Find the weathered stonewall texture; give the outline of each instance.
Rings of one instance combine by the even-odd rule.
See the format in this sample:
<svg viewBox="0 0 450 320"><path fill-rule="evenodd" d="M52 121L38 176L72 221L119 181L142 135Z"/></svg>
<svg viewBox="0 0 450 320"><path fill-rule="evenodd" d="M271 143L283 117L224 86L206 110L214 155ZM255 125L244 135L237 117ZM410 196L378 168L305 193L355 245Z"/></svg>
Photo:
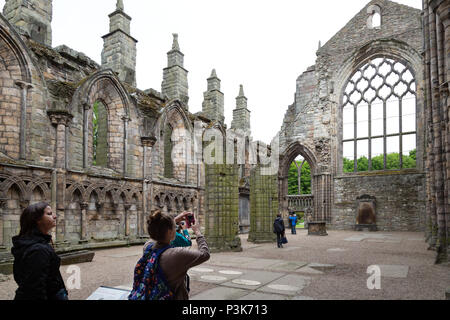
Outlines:
<svg viewBox="0 0 450 320"><path fill-rule="evenodd" d="M204 94L204 101L202 107L202 111L205 116L210 119L214 121L218 121L222 124L224 124L225 117L224 116L224 94L220 91L221 87L221 80L217 76L216 70L213 68L211 75L207 80L208 84L207 90Z"/></svg>
<svg viewBox="0 0 450 320"><path fill-rule="evenodd" d="M110 68L117 73L120 80L132 86L136 87L136 58L137 52L136 48L137 40L130 35L130 23L132 19L124 12L123 1L118 1L115 11L109 15L110 21L110 29L108 34L103 37L104 41L104 45L102 53L102 68Z"/></svg>
<svg viewBox="0 0 450 320"><path fill-rule="evenodd" d="M0 251L10 249L12 237L18 234L20 213L30 204L40 201L49 202L56 212L58 220L54 236L57 251L64 251L132 244L144 242L148 236L145 227L147 216L151 209L160 208L171 215L186 210L192 211L204 223L204 173L201 166L183 163L185 155L173 151L173 146L182 136L176 134L165 136L167 132L179 129L187 130L186 136L192 135L195 121L199 121L202 132L212 121L204 116L200 118L187 112L187 76L182 97L170 94L171 99L153 89L142 91L135 87L135 70L136 42L130 35L130 17L124 13L123 1L117 1L116 9L110 16L110 33L103 38L105 43L100 66L83 54L65 46L51 48L51 31L52 1L8 1L4 8L5 16L0 15L0 79ZM169 58L169 73L183 65L176 39ZM179 87L178 77L170 81L171 88ZM94 120L97 116L98 136L94 139ZM94 105L98 106L98 112L94 113Z"/></svg>
<svg viewBox="0 0 450 320"><path fill-rule="evenodd" d="M235 165L227 165L214 164L210 165L206 165L206 206L205 211L206 215L205 226L205 236L212 251L242 251L241 241L238 236L239 226L239 184L238 167Z"/></svg>
<svg viewBox="0 0 450 320"><path fill-rule="evenodd" d="M233 112L233 119L231 125L231 129L242 130L242 132L249 134L251 129L250 120L250 111L247 106L248 100L244 93L243 85L241 85L238 97L236 99L236 108Z"/></svg>
<svg viewBox="0 0 450 320"><path fill-rule="evenodd" d="M40 43L51 47L52 43L52 30L51 26L52 16L52 0L30 0L26 1L20 0L6 0L3 10L3 14L17 29L21 33Z"/></svg>
<svg viewBox="0 0 450 320"><path fill-rule="evenodd" d="M163 96L167 97L169 100L173 100L177 99L182 102L186 109L188 106L189 99L188 88L188 71L184 67L184 54L180 50L178 39L178 34L173 34L173 39L172 50L167 53L168 61L168 66L164 70L163 74L162 91Z"/></svg>
<svg viewBox="0 0 450 320"><path fill-rule="evenodd" d="M449 258L450 234L450 207L448 194L450 186L450 154L449 95L450 63L449 59L450 45L450 1L423 0L424 25L425 73L425 110L426 132L427 136L426 143L425 161L427 170L426 201L426 237L431 249L436 249L437 253L436 262L448 262Z"/></svg>
<svg viewBox="0 0 450 320"><path fill-rule="evenodd" d="M276 236L273 232L273 223L277 215L279 206L278 201L278 180L276 175L269 175L266 169L260 166L256 166L251 172L250 181L250 205L251 211L250 222L250 231L248 241L256 243L271 242L276 242Z"/></svg>
<svg viewBox="0 0 450 320"><path fill-rule="evenodd" d="M327 221L328 228L351 229L356 224L357 198L363 195L375 196L377 200L376 206L377 224L380 230L425 230L425 189L424 143L425 139L423 62L421 57L423 38L421 16L421 11L386 0L378 0L370 2L335 35L317 51L316 64L308 69L297 79L297 90L294 103L288 108L280 134L281 143L280 174L280 209L286 216L290 202L286 200L287 190L287 176L289 164L299 155L303 156L311 166L312 176L312 191L314 198L314 221ZM343 169L343 94L349 80L358 69L377 57L386 57L404 63L415 76L417 132L417 169L408 170L345 173ZM381 25L372 27L373 12L381 13Z"/></svg>

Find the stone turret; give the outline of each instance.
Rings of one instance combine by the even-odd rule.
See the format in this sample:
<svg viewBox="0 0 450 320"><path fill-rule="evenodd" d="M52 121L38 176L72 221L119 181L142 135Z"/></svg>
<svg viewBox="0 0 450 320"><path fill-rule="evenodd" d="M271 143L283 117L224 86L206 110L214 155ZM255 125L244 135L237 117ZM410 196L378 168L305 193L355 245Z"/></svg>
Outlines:
<svg viewBox="0 0 450 320"><path fill-rule="evenodd" d="M109 15L110 21L110 29L108 34L102 37L104 40L104 45L102 53L102 68L109 68L118 74L120 80L133 86L136 86L136 56L137 54L136 45L138 41L130 35L130 26L132 18L124 12L124 7L123 0L118 0L116 6L116 10Z"/></svg>
<svg viewBox="0 0 450 320"><path fill-rule="evenodd" d="M231 125L231 129L239 130L243 130L245 132L249 135L251 130L250 121L250 110L248 110L247 104L248 100L245 96L244 92L243 85L241 85L239 95L236 99L236 108L233 112L233 119Z"/></svg>
<svg viewBox="0 0 450 320"><path fill-rule="evenodd" d="M162 94L171 100L176 99L180 100L184 105L187 109L189 100L188 89L188 71L184 67L184 54L180 51L180 47L178 41L178 34L173 34L173 39L172 50L167 53L168 59L168 67L163 70Z"/></svg>
<svg viewBox="0 0 450 320"><path fill-rule="evenodd" d="M3 10L3 14L10 23L15 26L19 33L23 34L40 43L52 47L52 30L51 26L52 16L52 0L6 0Z"/></svg>
<svg viewBox="0 0 450 320"><path fill-rule="evenodd" d="M213 69L211 75L207 80L208 84L207 90L204 94L203 111L204 115L210 119L215 121L219 121L222 125L225 119L224 114L224 94L220 91L221 85L221 80L217 76L216 71L217 70Z"/></svg>

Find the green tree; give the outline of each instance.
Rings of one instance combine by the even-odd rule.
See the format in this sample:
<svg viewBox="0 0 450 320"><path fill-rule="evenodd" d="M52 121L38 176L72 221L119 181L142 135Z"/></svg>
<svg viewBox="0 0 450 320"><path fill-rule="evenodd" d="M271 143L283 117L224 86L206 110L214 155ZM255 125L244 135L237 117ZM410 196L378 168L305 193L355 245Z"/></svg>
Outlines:
<svg viewBox="0 0 450 320"><path fill-rule="evenodd" d="M305 162L302 168L301 175L301 187L302 195L311 194L311 171L309 163ZM292 162L290 168L288 178L288 195L298 195L298 170L294 162ZM301 165L302 161L297 161L299 168Z"/></svg>
<svg viewBox="0 0 450 320"><path fill-rule="evenodd" d="M399 153L391 153L387 154L386 165L386 170L391 170L400 169L400 158ZM412 150L408 155L403 155L402 160L403 164L402 169L416 168L416 150ZM384 155L379 155L372 158L372 170L377 171L384 170ZM362 157L358 159L358 172L363 172L368 171L368 157ZM344 172L354 172L354 161L343 157L343 168Z"/></svg>

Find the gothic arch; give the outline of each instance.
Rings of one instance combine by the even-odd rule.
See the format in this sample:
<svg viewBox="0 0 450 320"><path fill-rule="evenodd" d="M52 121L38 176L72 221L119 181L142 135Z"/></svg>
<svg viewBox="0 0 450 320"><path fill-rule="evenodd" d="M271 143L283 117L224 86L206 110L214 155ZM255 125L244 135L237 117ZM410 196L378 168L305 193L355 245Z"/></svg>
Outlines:
<svg viewBox="0 0 450 320"><path fill-rule="evenodd" d="M29 178L32 179L28 184L27 187L27 193L30 195L32 195L36 188L42 189L41 190L42 192L45 200L49 201L51 198L51 191L48 186L43 180L36 178Z"/></svg>
<svg viewBox="0 0 450 320"><path fill-rule="evenodd" d="M106 138L107 143L106 150L106 167L120 173L126 174L128 155L128 127L131 120L136 118L136 113L130 100L129 95L125 88L111 69L101 70L88 77L78 88L73 96L69 109L76 118L79 118L80 128L82 133L82 137L73 137L71 142L83 144L83 167L87 168L92 166L93 162L94 139L93 138L93 105L97 102L101 102L106 110L107 127Z"/></svg>
<svg viewBox="0 0 450 320"><path fill-rule="evenodd" d="M7 176L6 180L2 183L0 188L5 196L5 199L8 192L12 187L15 184L20 192L22 201L23 200L29 200L30 198L30 193L28 192L26 183L21 179L19 177L13 176Z"/></svg>
<svg viewBox="0 0 450 320"><path fill-rule="evenodd" d="M338 71L335 78L336 95L336 101L334 101L335 113L337 116L337 127L338 137L336 145L336 152L337 158L335 170L337 174L343 173L343 159L342 161L343 149L342 144L343 138L342 134L343 130L343 109L342 111L344 93L347 84L350 78L358 69L369 61L376 58L388 58L399 62L406 66L411 72L416 81L416 94L417 144L417 170L423 170L423 152L424 130L425 126L424 119L424 91L423 82L424 84L423 60L422 56L413 48L406 43L395 39L377 39L369 42L354 51L354 53L346 60Z"/></svg>
<svg viewBox="0 0 450 320"><path fill-rule="evenodd" d="M291 143L284 151L280 156L279 177L287 177L290 166L293 161L300 155L304 157L306 161L310 164L311 168L311 174L315 174L318 169L317 167L318 163L317 159L314 153L309 150L309 148L298 142Z"/></svg>
<svg viewBox="0 0 450 320"><path fill-rule="evenodd" d="M66 191L66 199L70 199L70 202L73 198L73 195L76 190L81 194L81 198L82 202L87 202L88 197L86 195L86 191L85 187L81 184L77 182L73 183L72 183L68 189Z"/></svg>

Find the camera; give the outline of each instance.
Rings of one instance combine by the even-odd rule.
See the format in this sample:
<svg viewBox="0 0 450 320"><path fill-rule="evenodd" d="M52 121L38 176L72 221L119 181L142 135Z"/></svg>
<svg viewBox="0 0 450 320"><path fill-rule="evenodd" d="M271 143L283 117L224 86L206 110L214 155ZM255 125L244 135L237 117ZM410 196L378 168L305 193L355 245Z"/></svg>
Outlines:
<svg viewBox="0 0 450 320"><path fill-rule="evenodd" d="M193 225L195 224L195 218L193 214L191 212L190 214L186 216L186 221L188 229L189 228Z"/></svg>

